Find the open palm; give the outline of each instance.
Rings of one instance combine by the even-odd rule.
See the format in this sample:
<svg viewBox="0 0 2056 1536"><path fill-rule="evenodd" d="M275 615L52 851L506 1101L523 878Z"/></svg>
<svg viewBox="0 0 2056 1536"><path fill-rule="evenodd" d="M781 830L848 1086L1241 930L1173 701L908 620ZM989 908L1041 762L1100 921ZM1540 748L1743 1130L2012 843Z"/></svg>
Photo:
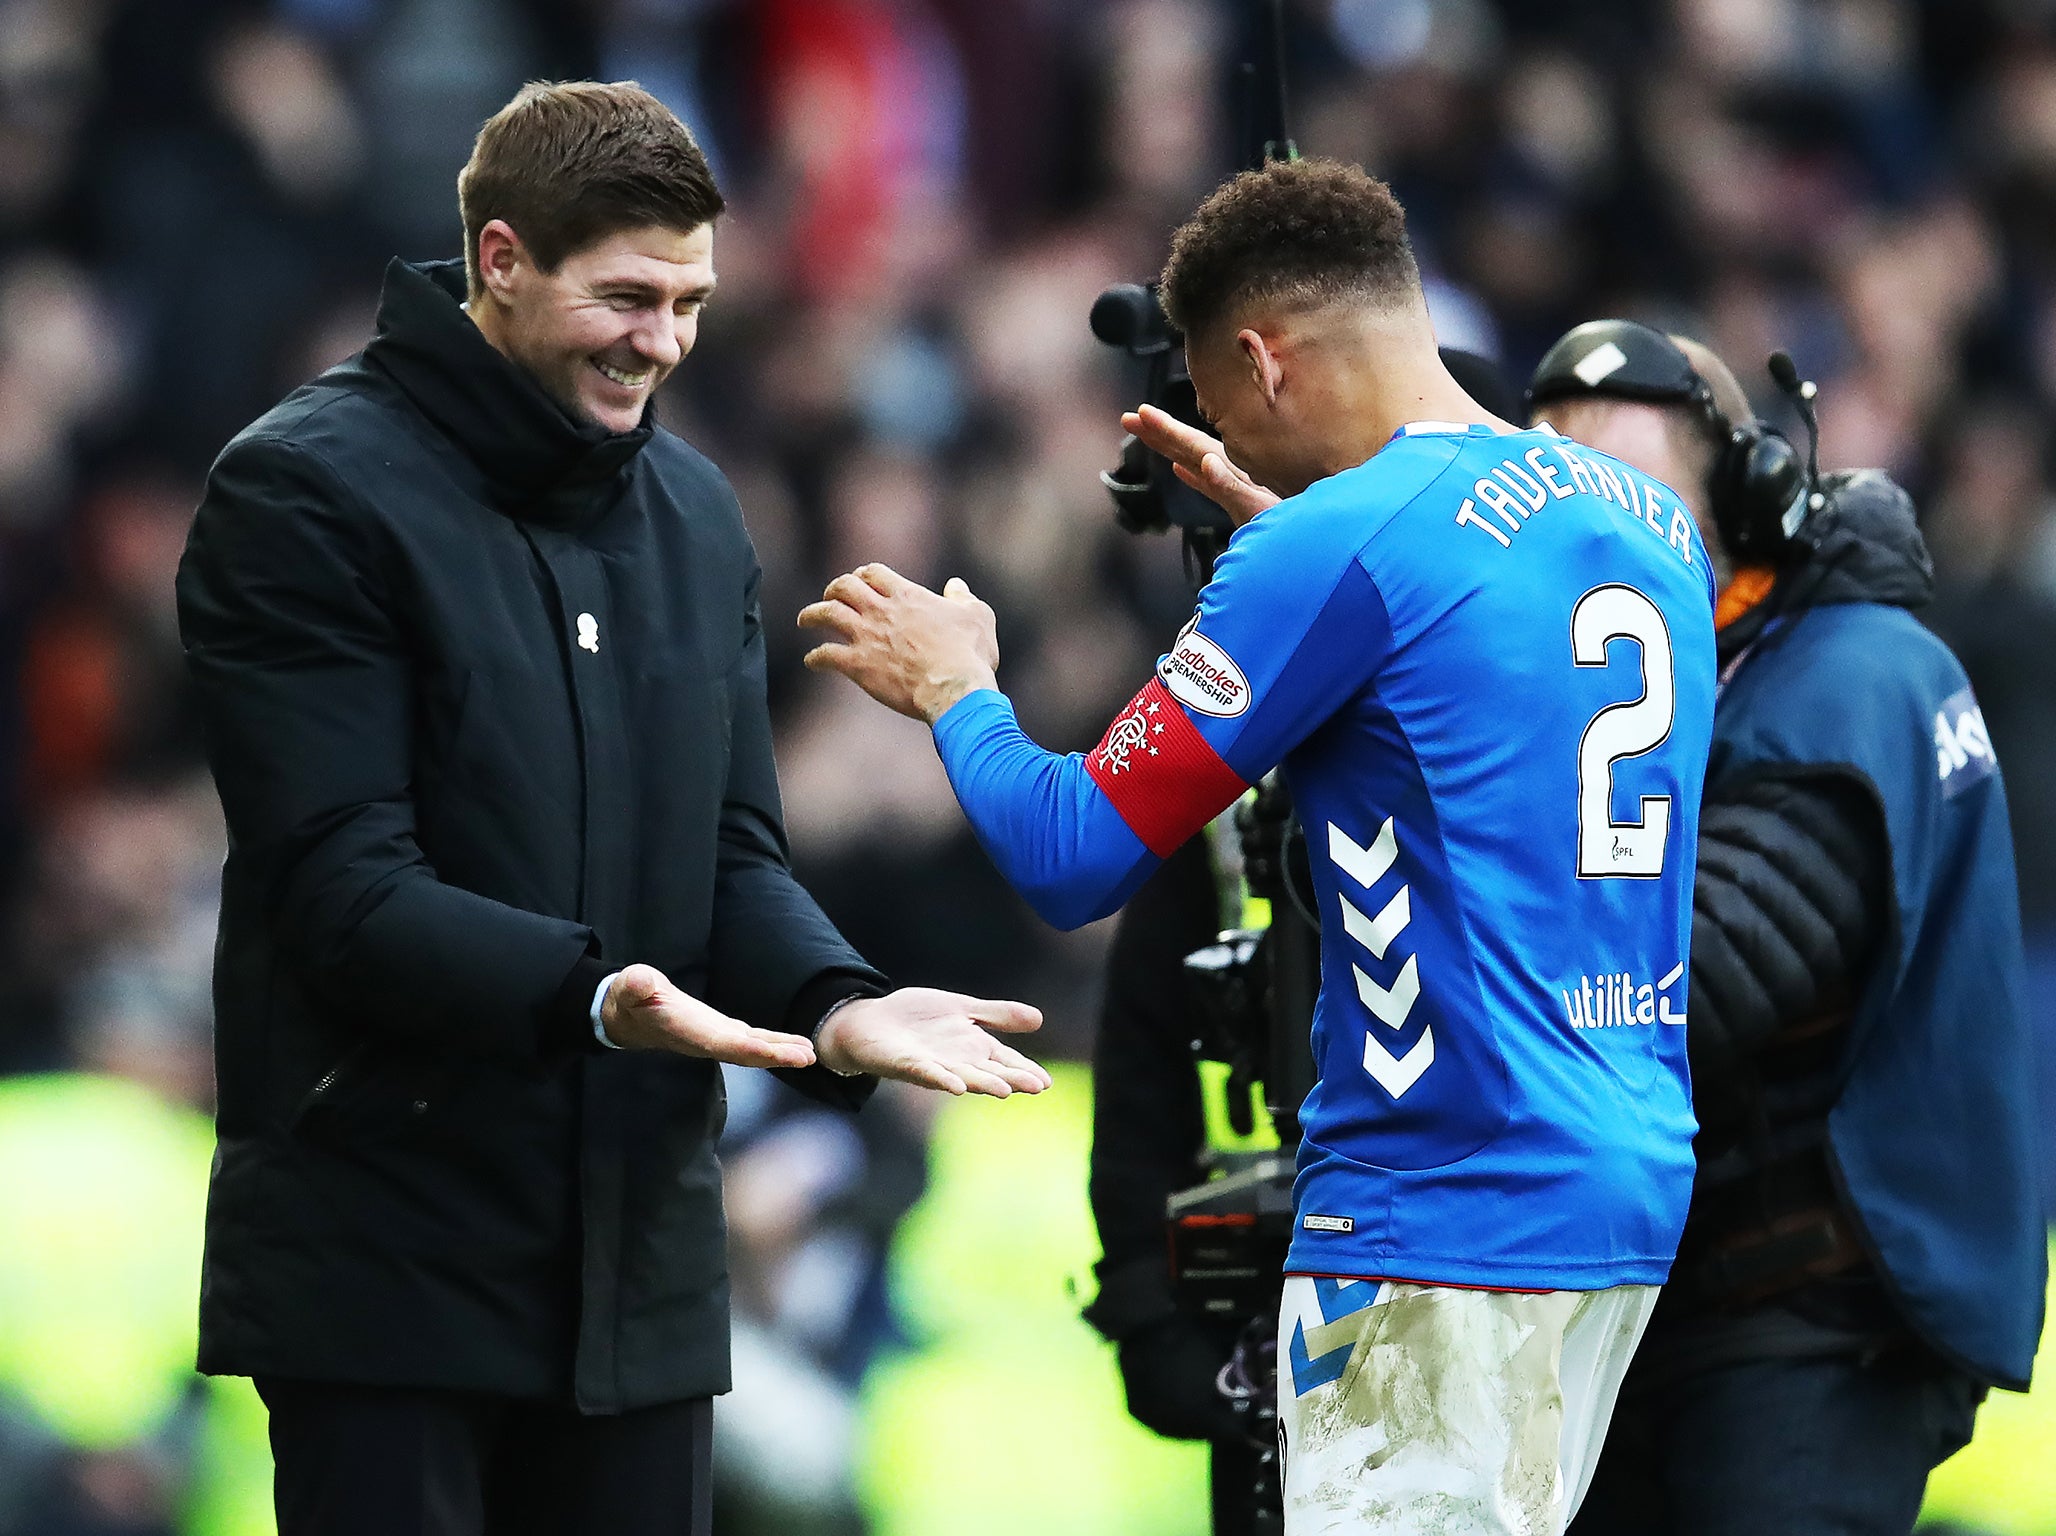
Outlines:
<svg viewBox="0 0 2056 1536"><path fill-rule="evenodd" d="M986 1000L937 989L910 986L880 998L859 999L834 1010L818 1034L817 1045L822 1062L838 1072L858 1072L909 1082L955 1094L978 1093L1004 1098L1014 1092L1039 1093L1050 1085L1050 1076L1042 1067L991 1032L1024 1033L1039 1028L1043 1018L1036 1008L1019 1002Z"/></svg>
<svg viewBox="0 0 2056 1536"><path fill-rule="evenodd" d="M815 1061L814 1045L803 1036L757 1028L729 1016L678 987L653 966L637 964L621 970L608 991L600 1019L609 1039L625 1049L657 1049L744 1066L779 1068L809 1067Z"/></svg>

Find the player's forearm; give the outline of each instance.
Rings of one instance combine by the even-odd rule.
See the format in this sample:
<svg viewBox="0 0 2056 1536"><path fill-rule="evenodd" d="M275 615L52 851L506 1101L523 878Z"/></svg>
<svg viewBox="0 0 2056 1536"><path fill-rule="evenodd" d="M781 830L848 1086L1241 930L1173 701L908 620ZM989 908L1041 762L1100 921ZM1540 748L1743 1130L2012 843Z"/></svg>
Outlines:
<svg viewBox="0 0 2056 1536"><path fill-rule="evenodd" d="M1053 754L1033 744L1020 729L1010 703L994 690L980 690L965 697L936 721L933 737L954 791L979 840L1004 877L1051 925L1068 930L1109 914L1121 905L1158 862L1131 832L1084 769L1082 757Z"/></svg>

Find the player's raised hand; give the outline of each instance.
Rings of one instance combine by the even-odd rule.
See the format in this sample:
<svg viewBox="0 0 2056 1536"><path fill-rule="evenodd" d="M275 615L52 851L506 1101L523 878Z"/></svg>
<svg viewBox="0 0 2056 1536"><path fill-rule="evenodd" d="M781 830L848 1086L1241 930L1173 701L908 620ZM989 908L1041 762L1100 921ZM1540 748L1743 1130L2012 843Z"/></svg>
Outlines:
<svg viewBox="0 0 2056 1536"><path fill-rule="evenodd" d="M937 989L909 986L882 997L850 1001L832 1012L817 1034L820 1059L833 1070L892 1078L956 1094L970 1092L1005 1098L1016 1092L1036 1094L1050 1086L1050 1076L1041 1066L989 1032L1029 1032L1041 1027L1040 1011L1024 1003L980 999Z"/></svg>
<svg viewBox="0 0 2056 1536"><path fill-rule="evenodd" d="M1223 508L1238 527L1282 498L1254 481L1233 462L1219 440L1153 406L1145 405L1122 416L1122 426L1153 450L1168 459L1179 479Z"/></svg>
<svg viewBox="0 0 2056 1536"><path fill-rule="evenodd" d="M602 1004L601 1021L609 1039L624 1049L657 1049L744 1066L800 1068L814 1064L815 1048L806 1037L756 1028L731 1017L683 991L654 967L640 964L625 967L613 981Z"/></svg>
<svg viewBox="0 0 2056 1536"><path fill-rule="evenodd" d="M800 626L825 631L826 638L803 658L811 670L841 672L890 709L931 723L968 692L996 686L998 652L994 611L956 577L939 594L876 562L836 578L825 590L823 600L805 608L798 617Z"/></svg>

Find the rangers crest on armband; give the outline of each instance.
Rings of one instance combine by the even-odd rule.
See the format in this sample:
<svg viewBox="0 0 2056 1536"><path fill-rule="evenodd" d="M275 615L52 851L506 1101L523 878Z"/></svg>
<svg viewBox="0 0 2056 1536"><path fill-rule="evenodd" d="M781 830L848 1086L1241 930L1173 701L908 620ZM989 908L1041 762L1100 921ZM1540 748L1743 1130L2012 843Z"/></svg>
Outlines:
<svg viewBox="0 0 2056 1536"><path fill-rule="evenodd" d="M1085 758L1085 769L1127 825L1151 851L1164 858L1248 787L1207 742L1160 677L1154 678L1120 711L1100 742Z"/></svg>
<svg viewBox="0 0 2056 1536"><path fill-rule="evenodd" d="M1161 713L1162 702L1138 697L1127 711L1118 718L1109 729L1097 752L1098 758L1108 776L1116 776L1131 769L1133 756L1143 754L1152 757L1159 755L1160 749L1151 742L1152 735L1162 735L1164 725L1150 718Z"/></svg>

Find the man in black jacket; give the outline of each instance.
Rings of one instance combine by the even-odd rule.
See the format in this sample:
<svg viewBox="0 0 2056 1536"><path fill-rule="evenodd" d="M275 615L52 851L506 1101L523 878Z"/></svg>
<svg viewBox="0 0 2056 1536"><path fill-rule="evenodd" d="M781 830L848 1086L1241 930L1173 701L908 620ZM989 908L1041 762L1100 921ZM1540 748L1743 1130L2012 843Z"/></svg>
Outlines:
<svg viewBox="0 0 2056 1536"><path fill-rule="evenodd" d="M784 1068L803 1091L855 1108L877 1074L959 1092L1039 1091L1047 1074L986 1031L1035 1028L1034 1009L885 984L841 939L789 873L771 754L755 562L732 492L712 464L649 420L651 396L690 345L713 282L712 229L723 204L697 147L671 113L634 86L531 86L487 125L460 182L468 262L389 268L375 341L238 435L212 471L179 577L179 613L229 829L216 976L220 1145L210 1199L202 1305L201 1368L254 1376L270 1408L283 1533L705 1532L709 1397L728 1388L726 1282L715 1141L724 1114L718 1062Z"/></svg>
<svg viewBox="0 0 2056 1536"><path fill-rule="evenodd" d="M1977 1405L1990 1385L2024 1388L2041 1324L2045 1254L2030 1153L2032 1073L2023 1008L2017 903L2002 781L1962 668L1907 612L1928 599L1932 572L1905 493L1874 470L1827 475L1814 502L1790 446L1768 439L1732 373L1707 349L1625 321L1578 327L1545 356L1530 392L1538 417L1674 486L1698 518L1725 585L1717 617L1722 684L1700 829L1687 1028L1700 1133L1694 1202L1672 1276L1631 1369L1596 1477L1574 1528L1578 1536L1910 1531L1931 1469L1969 1439Z"/></svg>

